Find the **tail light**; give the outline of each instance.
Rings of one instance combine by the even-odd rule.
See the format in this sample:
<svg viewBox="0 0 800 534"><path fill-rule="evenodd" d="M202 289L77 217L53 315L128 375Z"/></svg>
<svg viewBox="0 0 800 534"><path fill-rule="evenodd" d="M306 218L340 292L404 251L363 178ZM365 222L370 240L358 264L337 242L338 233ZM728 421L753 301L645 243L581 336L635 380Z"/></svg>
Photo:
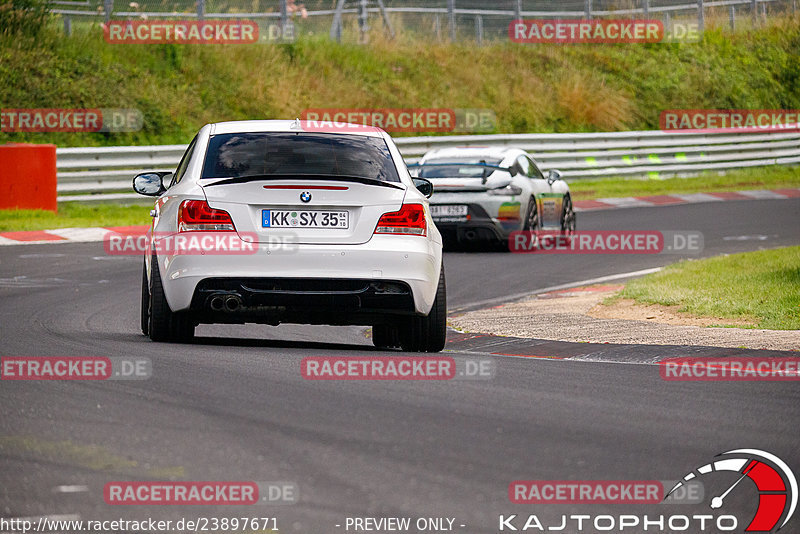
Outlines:
<svg viewBox="0 0 800 534"><path fill-rule="evenodd" d="M404 204L400 210L401 211L384 213L381 217L374 232L376 234L397 234L425 236L427 231L424 207L420 204Z"/></svg>
<svg viewBox="0 0 800 534"><path fill-rule="evenodd" d="M236 231L232 219L227 211L215 209L211 208L205 200L186 200L181 205L178 212L178 228L179 232L201 231Z"/></svg>

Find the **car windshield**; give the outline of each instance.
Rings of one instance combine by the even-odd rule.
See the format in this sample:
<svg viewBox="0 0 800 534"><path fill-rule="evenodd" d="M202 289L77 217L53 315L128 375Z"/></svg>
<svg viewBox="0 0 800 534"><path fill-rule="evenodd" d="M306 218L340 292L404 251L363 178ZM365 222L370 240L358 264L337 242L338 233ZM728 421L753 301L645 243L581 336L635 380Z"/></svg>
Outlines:
<svg viewBox="0 0 800 534"><path fill-rule="evenodd" d="M418 176L424 178L483 178L489 176L497 170L487 166L499 166L502 161L502 158L495 158L478 157L474 158L444 158L428 160L420 166Z"/></svg>
<svg viewBox="0 0 800 534"><path fill-rule="evenodd" d="M212 136L209 142L202 174L202 179L217 178L236 178L254 176L311 175L356 177L391 182L400 182L399 177L387 145L383 139L356 135L272 132L221 134Z"/></svg>

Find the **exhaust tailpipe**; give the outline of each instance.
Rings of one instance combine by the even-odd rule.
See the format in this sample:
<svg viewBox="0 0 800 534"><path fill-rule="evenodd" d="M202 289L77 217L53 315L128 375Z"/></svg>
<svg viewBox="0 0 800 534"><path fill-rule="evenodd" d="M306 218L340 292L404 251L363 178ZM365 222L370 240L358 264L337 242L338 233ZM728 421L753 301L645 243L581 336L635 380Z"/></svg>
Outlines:
<svg viewBox="0 0 800 534"><path fill-rule="evenodd" d="M477 235L475 231L473 230L469 230L465 231L464 235L466 239L471 241L475 239L476 239Z"/></svg>
<svg viewBox="0 0 800 534"><path fill-rule="evenodd" d="M225 300L224 307L225 305L225 311L230 312L235 312L240 308L242 304L241 299L237 296L228 296Z"/></svg>
<svg viewBox="0 0 800 534"><path fill-rule="evenodd" d="M222 296L217 295L210 298L210 306L212 310L218 312L223 310L225 304Z"/></svg>

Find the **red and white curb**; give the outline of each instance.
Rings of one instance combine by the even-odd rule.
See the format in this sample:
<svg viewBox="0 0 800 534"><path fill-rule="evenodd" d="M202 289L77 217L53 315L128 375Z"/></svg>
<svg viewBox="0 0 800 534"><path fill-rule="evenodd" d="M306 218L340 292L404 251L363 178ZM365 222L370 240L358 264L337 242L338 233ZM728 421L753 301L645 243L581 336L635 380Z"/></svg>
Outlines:
<svg viewBox="0 0 800 534"><path fill-rule="evenodd" d="M741 200L800 198L800 188L791 188L787 189L761 190L751 190L728 192L721 192L633 197L608 198L589 200L579 200L574 202L576 211L589 211L637 207L652 207L682 204ZM6 245L81 242L102 242L109 232L137 235L145 233L149 226L127 226L121 227L65 228L61 229L34 231L0 232L0 246Z"/></svg>
<svg viewBox="0 0 800 534"><path fill-rule="evenodd" d="M40 244L47 243L88 242L102 242L110 232L128 235L140 235L147 232L150 226L125 226L123 227L100 227L78 228L66 228L49 230L33 231L0 232L0 245Z"/></svg>
<svg viewBox="0 0 800 534"><path fill-rule="evenodd" d="M663 195L635 197L605 198L590 200L578 200L574 202L576 211L587 211L636 207L652 207L670 205L711 202L742 200L784 199L800 197L800 188L788 188L790 189L754 190L685 194Z"/></svg>

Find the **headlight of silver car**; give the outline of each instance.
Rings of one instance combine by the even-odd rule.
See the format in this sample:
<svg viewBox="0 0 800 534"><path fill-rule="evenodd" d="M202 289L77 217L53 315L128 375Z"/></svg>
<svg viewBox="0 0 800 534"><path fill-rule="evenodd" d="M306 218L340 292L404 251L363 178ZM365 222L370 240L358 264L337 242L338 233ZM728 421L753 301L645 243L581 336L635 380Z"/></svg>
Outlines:
<svg viewBox="0 0 800 534"><path fill-rule="evenodd" d="M491 195L502 196L514 196L519 195L523 192L521 188L513 185L509 185L503 188L491 189L486 192Z"/></svg>

